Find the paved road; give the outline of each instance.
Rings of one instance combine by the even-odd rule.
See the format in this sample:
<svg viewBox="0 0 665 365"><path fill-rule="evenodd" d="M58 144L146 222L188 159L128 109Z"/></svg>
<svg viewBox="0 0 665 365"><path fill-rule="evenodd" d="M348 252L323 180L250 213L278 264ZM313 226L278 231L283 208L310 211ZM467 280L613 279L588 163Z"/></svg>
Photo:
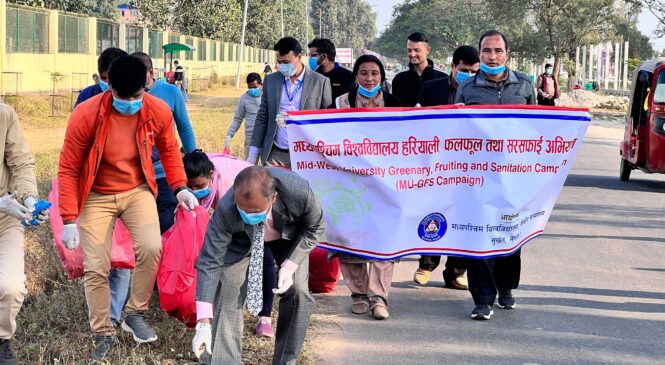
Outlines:
<svg viewBox="0 0 665 365"><path fill-rule="evenodd" d="M618 180L619 157L617 143L623 133L618 128L591 127L543 236L531 242L523 249L522 285L515 292L518 303L517 309L510 311L497 309L489 322L479 322L468 319L474 303L467 292L442 289L441 268L435 271L432 282L423 288L411 282L418 261L407 259L397 265L390 297L391 318L385 321L376 321L370 317L350 314L349 291L341 282L335 295L318 295L319 313L317 317L325 322L324 334L316 341L313 353L318 354L320 364L661 364L665 364L665 188L665 176L634 172L630 182L624 184Z"/></svg>

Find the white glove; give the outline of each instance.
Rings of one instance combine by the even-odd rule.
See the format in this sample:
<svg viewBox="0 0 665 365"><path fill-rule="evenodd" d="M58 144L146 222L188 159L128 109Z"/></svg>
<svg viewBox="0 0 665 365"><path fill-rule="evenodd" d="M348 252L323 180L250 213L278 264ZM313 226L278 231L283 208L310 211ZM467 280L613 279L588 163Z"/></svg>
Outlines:
<svg viewBox="0 0 665 365"><path fill-rule="evenodd" d="M250 146L249 152L246 161L252 165L256 165L257 162L260 154L260 150L259 148L254 146Z"/></svg>
<svg viewBox="0 0 665 365"><path fill-rule="evenodd" d="M286 121L285 123L286 117L286 113L281 113L277 115L275 120L278 127L282 128L286 128Z"/></svg>
<svg viewBox="0 0 665 365"><path fill-rule="evenodd" d="M68 224L64 225L64 229L62 235L62 241L66 248L73 250L77 248L80 242L78 227L75 223L71 223L73 224Z"/></svg>
<svg viewBox="0 0 665 365"><path fill-rule="evenodd" d="M0 213L4 213L4 214L9 216L14 217L22 221L24 220L31 219L31 215L28 208L19 203L19 202L10 194L0 197Z"/></svg>
<svg viewBox="0 0 665 365"><path fill-rule="evenodd" d="M273 289L273 293L278 294L282 294L286 292L293 284L293 278L294 272L286 267L281 267L278 273L278 281L277 288Z"/></svg>
<svg viewBox="0 0 665 365"><path fill-rule="evenodd" d="M199 322L196 326L196 332L194 337L192 341L192 350L199 359L205 350L210 356L212 354L212 344L211 327L209 323L205 323Z"/></svg>
<svg viewBox="0 0 665 365"><path fill-rule="evenodd" d="M185 210L190 211L194 209L195 207L199 205L198 200L194 194L188 189L182 189L176 196L178 202L182 205Z"/></svg>
<svg viewBox="0 0 665 365"><path fill-rule="evenodd" d="M224 148L229 148L231 139L231 136L227 135L224 141Z"/></svg>
<svg viewBox="0 0 665 365"><path fill-rule="evenodd" d="M37 201L33 196L28 196L28 197L24 199L24 204L28 210L31 216L34 212ZM45 223L49 218L49 209L45 209L40 212L36 218L37 222L40 224Z"/></svg>

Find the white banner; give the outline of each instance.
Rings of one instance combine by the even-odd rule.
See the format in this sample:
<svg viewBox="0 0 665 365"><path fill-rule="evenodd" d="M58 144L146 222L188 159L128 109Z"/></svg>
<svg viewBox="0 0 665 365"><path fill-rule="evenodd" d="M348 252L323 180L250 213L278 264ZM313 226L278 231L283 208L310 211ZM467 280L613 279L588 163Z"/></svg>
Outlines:
<svg viewBox="0 0 665 365"><path fill-rule="evenodd" d="M510 254L543 231L590 121L588 110L530 107L467 106L457 107L387 109L357 109L293 112L287 119L292 168L308 180L322 203L327 224L325 248L378 259L390 259L413 254L427 254L486 257Z"/></svg>
<svg viewBox="0 0 665 365"><path fill-rule="evenodd" d="M341 64L351 64L354 62L353 53L353 49L351 48L337 48L336 51L335 61Z"/></svg>

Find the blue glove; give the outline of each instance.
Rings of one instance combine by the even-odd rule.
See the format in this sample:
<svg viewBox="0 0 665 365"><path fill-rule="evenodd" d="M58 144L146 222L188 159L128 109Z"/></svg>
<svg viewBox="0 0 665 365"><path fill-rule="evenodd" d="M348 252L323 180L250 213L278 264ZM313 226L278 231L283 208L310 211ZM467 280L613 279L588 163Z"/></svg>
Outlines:
<svg viewBox="0 0 665 365"><path fill-rule="evenodd" d="M32 226L36 226L47 221L48 219L48 209L53 205L49 202L44 200L35 201L34 197L29 197L25 199L25 203L28 210L32 212L32 219L22 221L22 224L27 227Z"/></svg>

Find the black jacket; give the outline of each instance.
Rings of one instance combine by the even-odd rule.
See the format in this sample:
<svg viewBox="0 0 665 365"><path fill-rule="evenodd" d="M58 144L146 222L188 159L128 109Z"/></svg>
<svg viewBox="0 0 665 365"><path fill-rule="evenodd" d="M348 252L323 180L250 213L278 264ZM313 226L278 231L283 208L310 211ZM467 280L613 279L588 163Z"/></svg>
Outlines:
<svg viewBox="0 0 665 365"><path fill-rule="evenodd" d="M445 77L424 82L421 88L418 98L418 103L424 107L430 106L449 105L454 104L456 89L452 87L450 77Z"/></svg>
<svg viewBox="0 0 665 365"><path fill-rule="evenodd" d="M355 82L352 72L343 67L336 63L334 69L328 73L324 73L322 67L317 67L317 72L329 78L331 83L332 95L332 99L333 101L338 97L348 92L352 89Z"/></svg>
<svg viewBox="0 0 665 365"><path fill-rule="evenodd" d="M416 105L418 96L423 82L449 76L447 74L441 71L434 69L432 60L428 60L428 67L423 72L420 77L417 72L413 70L413 65L409 63L409 70L400 73L395 76L393 80L392 87L393 94L402 102L403 106L412 107Z"/></svg>

